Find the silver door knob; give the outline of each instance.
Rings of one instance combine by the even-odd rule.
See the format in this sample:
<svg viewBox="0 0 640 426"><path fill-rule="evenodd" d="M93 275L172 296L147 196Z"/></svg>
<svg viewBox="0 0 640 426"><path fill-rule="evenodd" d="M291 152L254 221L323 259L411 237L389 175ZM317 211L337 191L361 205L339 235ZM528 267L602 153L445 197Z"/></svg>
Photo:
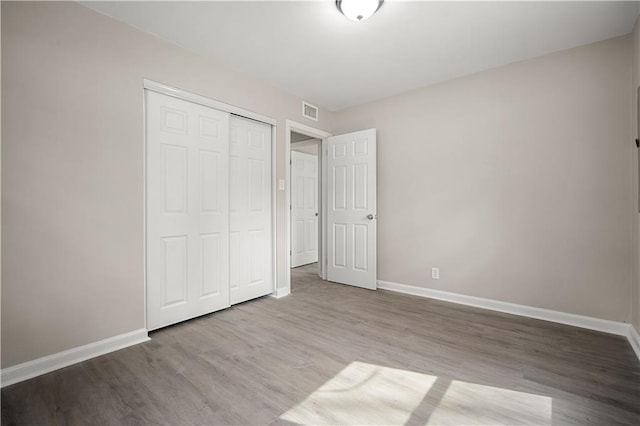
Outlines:
<svg viewBox="0 0 640 426"><path fill-rule="evenodd" d="M372 214L368 214L367 217L367 219L372 220L376 217Z"/></svg>

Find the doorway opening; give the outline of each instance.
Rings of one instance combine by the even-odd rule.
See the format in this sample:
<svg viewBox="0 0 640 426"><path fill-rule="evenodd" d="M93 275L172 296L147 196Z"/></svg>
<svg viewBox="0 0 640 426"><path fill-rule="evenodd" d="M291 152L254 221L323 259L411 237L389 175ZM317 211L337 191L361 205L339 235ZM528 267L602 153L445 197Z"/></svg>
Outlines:
<svg viewBox="0 0 640 426"><path fill-rule="evenodd" d="M291 201L292 137L306 140L315 139L321 140L318 167L320 169L317 211L318 276L323 280L375 290L377 286L376 237L377 233L376 194L376 128L368 129L335 136L307 126L287 120L285 128L285 180L286 214L286 267L284 275L286 282L279 297L289 294L291 290L292 245L291 236L293 206ZM300 227L304 233L304 222ZM313 225L306 225L313 229Z"/></svg>
<svg viewBox="0 0 640 426"><path fill-rule="evenodd" d="M290 206L291 220L290 238L291 242L290 260L292 269L301 268L307 273L315 273L320 276L321 274L319 263L321 248L320 210L321 178L321 140L291 131L290 166L291 200Z"/></svg>
<svg viewBox="0 0 640 426"><path fill-rule="evenodd" d="M325 249L323 193L323 182L326 181L323 175L323 140L330 135L329 133L287 120L286 125L286 152L287 206L287 241L288 245L287 272L287 293L291 291L291 277L293 273L299 274L303 271L307 274L312 274L324 279Z"/></svg>

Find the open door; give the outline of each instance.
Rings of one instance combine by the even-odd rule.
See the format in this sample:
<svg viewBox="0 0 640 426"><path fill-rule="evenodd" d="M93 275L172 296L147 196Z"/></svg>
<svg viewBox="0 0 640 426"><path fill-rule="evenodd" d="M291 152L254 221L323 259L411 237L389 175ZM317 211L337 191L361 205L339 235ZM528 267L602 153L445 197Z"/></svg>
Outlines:
<svg viewBox="0 0 640 426"><path fill-rule="evenodd" d="M370 289L377 289L376 243L376 129L361 131L327 138L327 280Z"/></svg>

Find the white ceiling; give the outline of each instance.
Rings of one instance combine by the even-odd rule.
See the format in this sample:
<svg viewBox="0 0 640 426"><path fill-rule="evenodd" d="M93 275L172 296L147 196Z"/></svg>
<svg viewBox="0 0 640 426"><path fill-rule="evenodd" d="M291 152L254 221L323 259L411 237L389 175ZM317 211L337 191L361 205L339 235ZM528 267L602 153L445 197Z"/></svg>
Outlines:
<svg viewBox="0 0 640 426"><path fill-rule="evenodd" d="M277 87L330 110L338 110L505 64L630 33L639 11L638 2L415 2L387 0L375 16L362 24L349 21L338 12L333 0L320 1L252 2L83 2L84 5L235 69L257 77Z"/></svg>

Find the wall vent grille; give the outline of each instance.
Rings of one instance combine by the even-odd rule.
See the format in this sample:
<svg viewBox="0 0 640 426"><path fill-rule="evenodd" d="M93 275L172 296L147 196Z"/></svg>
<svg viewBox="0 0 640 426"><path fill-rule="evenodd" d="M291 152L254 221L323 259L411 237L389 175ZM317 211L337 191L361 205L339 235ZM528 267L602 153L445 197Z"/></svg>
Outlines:
<svg viewBox="0 0 640 426"><path fill-rule="evenodd" d="M315 106L303 101L302 106L302 112L303 116L314 121L318 121L318 107Z"/></svg>

